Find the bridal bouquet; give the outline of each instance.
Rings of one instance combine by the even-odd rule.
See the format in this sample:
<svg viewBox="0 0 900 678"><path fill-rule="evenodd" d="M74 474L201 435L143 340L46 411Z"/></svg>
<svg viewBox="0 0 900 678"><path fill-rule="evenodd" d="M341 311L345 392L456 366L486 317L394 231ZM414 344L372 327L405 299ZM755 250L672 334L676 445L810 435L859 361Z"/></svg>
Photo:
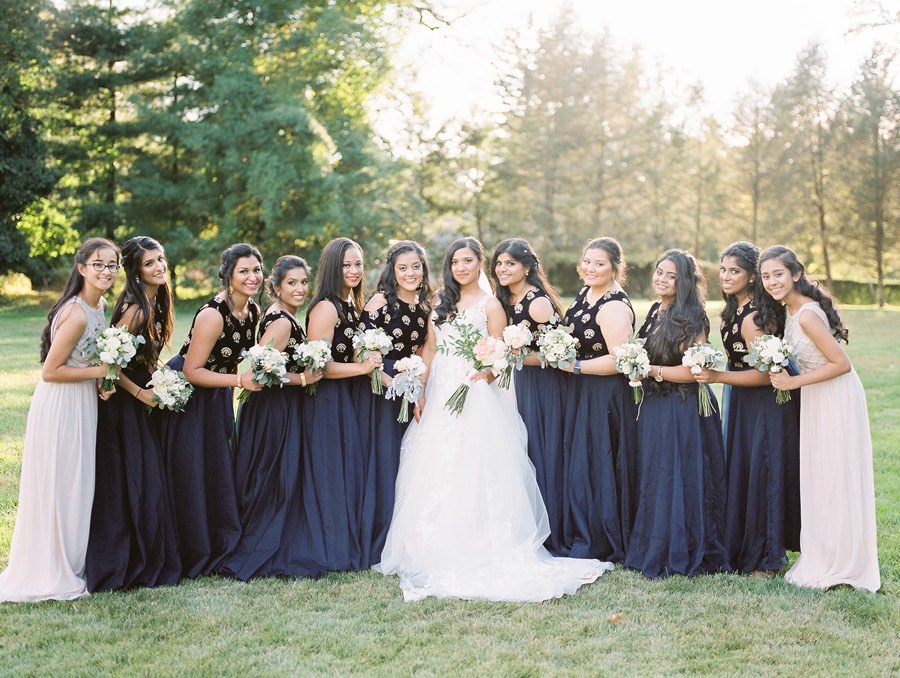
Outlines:
<svg viewBox="0 0 900 678"><path fill-rule="evenodd" d="M325 370L327 362L331 361L331 346L329 341L322 339L318 339L295 345L293 348L294 357L297 364L304 369L321 370ZM308 395L314 395L317 390L317 383L307 384L305 390Z"/></svg>
<svg viewBox="0 0 900 678"><path fill-rule="evenodd" d="M263 386L281 386L289 380L284 376L286 372L287 356L273 346L271 341L264 346L255 345L244 353L244 357L249 358L252 375L252 379ZM239 402L244 402L249 398L250 390L242 390L237 398Z"/></svg>
<svg viewBox="0 0 900 678"><path fill-rule="evenodd" d="M750 347L748 355L743 357L743 361L763 373L778 373L788 366L790 360L796 358L796 350L785 340L773 335L765 335L754 339ZM788 402L791 398L790 392L776 389L776 404L782 404Z"/></svg>
<svg viewBox="0 0 900 678"><path fill-rule="evenodd" d="M511 367L507 355L508 349L504 341L488 336L483 336L473 325L462 322L454 322L458 332L458 336L447 339L447 343L439 345L438 350L446 354L453 353L468 360L475 371L482 371L489 368L495 376L500 376L503 372ZM458 415L462 412L470 387L469 383L464 383L453 393L446 403L446 407L454 414Z"/></svg>
<svg viewBox="0 0 900 678"><path fill-rule="evenodd" d="M417 403L423 389L421 378L425 371L425 364L421 357L414 355L399 360L394 364L397 374L389 385L385 394L385 398L392 400L396 397L401 397L401 407L397 422L402 423L409 422L409 404Z"/></svg>
<svg viewBox="0 0 900 678"><path fill-rule="evenodd" d="M708 343L698 344L692 346L687 350L682 359L682 364L690 367L692 374L698 374L704 369L722 369L725 362L725 357L723 353ZM709 389L706 385L700 383L699 394L699 411L702 416L711 416L713 409Z"/></svg>
<svg viewBox="0 0 900 678"><path fill-rule="evenodd" d="M642 401L643 393L641 379L649 374L650 368L650 360L644 345L644 339L632 337L614 349L615 369L629 379L629 384L633 390L634 402L639 405Z"/></svg>
<svg viewBox="0 0 900 678"><path fill-rule="evenodd" d="M530 352L529 347L533 339L533 333L522 323L516 325L509 325L503 329L503 343L506 347L507 359L509 365L500 376L499 386L503 388L509 388L513 370L521 370L525 358Z"/></svg>
<svg viewBox="0 0 900 678"><path fill-rule="evenodd" d="M183 412L187 402L193 392L194 388L187 380L182 372L174 370L167 366L163 366L153 373L147 387L152 389L153 399L160 409L168 409L174 412Z"/></svg>
<svg viewBox="0 0 900 678"><path fill-rule="evenodd" d="M129 333L127 326L106 328L100 333L96 341L96 353L92 362L96 364L104 364L108 366L107 373L102 382L102 390L107 391L111 390L119 377L116 367L126 367L136 354L137 346L145 343L144 336L136 336Z"/></svg>
<svg viewBox="0 0 900 678"><path fill-rule="evenodd" d="M571 326L558 325L549 328L540 333L537 339L539 350L538 355L543 369L548 365L558 369L563 369L573 365L576 358L577 341L572 334L573 330Z"/></svg>
<svg viewBox="0 0 900 678"><path fill-rule="evenodd" d="M391 338L380 328L358 330L353 338L353 347L357 354L358 363L367 359L372 352L380 352L383 356L390 351L393 345ZM381 369L376 367L371 374L371 385L373 394L383 394L383 388L381 380Z"/></svg>

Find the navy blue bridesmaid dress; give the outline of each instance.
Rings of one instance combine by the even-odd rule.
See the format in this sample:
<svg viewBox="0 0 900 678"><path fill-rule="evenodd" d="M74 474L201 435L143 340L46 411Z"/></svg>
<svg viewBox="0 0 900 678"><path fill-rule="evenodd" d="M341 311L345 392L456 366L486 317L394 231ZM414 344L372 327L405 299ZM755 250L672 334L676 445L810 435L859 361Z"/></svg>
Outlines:
<svg viewBox="0 0 900 678"><path fill-rule="evenodd" d="M563 409L566 396L566 374L554 368L543 368L538 365L523 365L522 369L515 373L514 382L518 411L526 426L528 437L528 455L534 465L536 479L547 511L550 534L543 544L553 555L566 555L568 551L563 540L563 519L565 502ZM538 323L531 317L530 306L537 298L546 298L551 303L556 320L562 317L560 311L543 290L535 289L527 292L520 301L505 308L508 325L524 324L535 336L530 348L536 353L538 333L551 323Z"/></svg>
<svg viewBox="0 0 900 678"><path fill-rule="evenodd" d="M365 480L365 461L369 447L365 435L372 395L369 375L339 379L323 379L317 383L317 394L305 399L301 414L302 439L301 456L301 479L302 525L305 554L310 567L323 571L344 571L362 569L359 519ZM331 299L338 312L332 343L332 361L349 363L354 361L352 338L360 324L359 314L351 303L338 299Z"/></svg>
<svg viewBox="0 0 900 678"><path fill-rule="evenodd" d="M182 576L171 495L166 476L158 433L151 425L146 406L120 387L107 401L98 402L98 431L96 451L96 479L85 568L87 587L91 592L177 584ZM140 387L145 387L151 376L144 352L138 352L122 373ZM145 324L138 333L149 343L150 338Z"/></svg>
<svg viewBox="0 0 900 678"><path fill-rule="evenodd" d="M231 387L208 388L196 386L183 412L159 411L161 435L168 478L173 494L183 577L191 578L216 572L238 543L241 531L234 477L231 443L234 432L234 401ZM218 373L236 375L242 353L255 345L255 333L259 316L259 307L251 300L249 316L242 321L234 317L226 301L213 298L198 310L197 314L206 308L216 309L223 317L224 328L209 355L205 368ZM179 354L167 363L172 369L182 370L193 332L196 313L190 332Z"/></svg>
<svg viewBox="0 0 900 678"><path fill-rule="evenodd" d="M564 538L567 556L583 558L593 558L613 562L623 562L631 527L636 478L635 461L637 412L627 380L620 375L566 374L568 385L565 407L564 448L566 452ZM631 307L630 300L622 290L610 291L592 303L587 302L588 287L583 287L566 313L564 324L572 326L577 342L577 356L580 361L609 355L609 347L596 321L597 314L605 303L620 301Z"/></svg>
<svg viewBox="0 0 900 678"><path fill-rule="evenodd" d="M235 481L241 528L240 541L221 567L222 572L244 581L256 577L288 576L292 577L319 576L324 572L307 559L301 524L301 459L302 437L301 409L306 398L302 387L286 385L280 388L271 386L250 394L240 411L238 436L235 451ZM294 315L282 310L274 310L263 316L259 331L260 340L272 323L283 318L291 322L291 333L286 349L289 359L287 368L290 373L301 373L304 368L293 359L293 347L304 342L305 335Z"/></svg>
<svg viewBox="0 0 900 678"><path fill-rule="evenodd" d="M698 413L698 384L658 383L651 378L643 379L644 397L638 422L638 469L639 487L636 499L634 524L628 544L625 566L640 571L649 578L659 578L678 573L687 576L731 570L724 543L725 470L721 423L715 396L710 392L715 412L707 418ZM639 332L639 337L646 338L657 328L659 305L656 301ZM650 360L654 365L666 364L651 353Z"/></svg>
<svg viewBox="0 0 900 678"><path fill-rule="evenodd" d="M729 393L725 434L727 497L725 524L725 543L732 566L739 572L779 570L786 562L786 550L799 550L800 517L799 475L799 427L800 389L791 390L791 400L781 405L776 403L775 392L770 385L753 387L732 386ZM755 369L742 361L748 350L740 331L742 320L753 311L752 301L736 310L734 318L722 323L721 334L728 357L728 370Z"/></svg>
<svg viewBox="0 0 900 678"><path fill-rule="evenodd" d="M364 492L359 521L360 528L361 562L363 568L368 568L380 562L393 512L401 441L409 423L398 423L401 404L399 397L391 400L375 395L367 398L361 393L359 399L369 401L369 413L365 435L368 445L365 467ZM364 329L382 328L393 341L392 349L383 357L382 369L390 376L396 376L394 365L398 360L416 354L427 338L428 309L416 303L410 304L399 301L389 308L387 303L374 311L363 312ZM413 404L408 405L410 422L413 418Z"/></svg>

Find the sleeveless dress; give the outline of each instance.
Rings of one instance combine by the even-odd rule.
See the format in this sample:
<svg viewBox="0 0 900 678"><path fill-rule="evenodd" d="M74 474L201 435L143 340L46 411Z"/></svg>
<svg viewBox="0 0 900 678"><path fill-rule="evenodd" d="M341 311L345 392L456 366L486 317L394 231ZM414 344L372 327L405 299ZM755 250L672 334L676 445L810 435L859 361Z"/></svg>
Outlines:
<svg viewBox="0 0 900 678"><path fill-rule="evenodd" d="M565 509L565 501L563 409L566 397L566 373L553 368L543 368L539 365L525 365L513 375L518 410L527 428L528 454L535 468L536 479L547 511L550 533L544 545L553 555L566 555L568 551L563 542L563 517ZM530 348L537 352L537 333L554 323L539 324L531 317L530 306L538 298L549 298L544 291L535 289L526 293L520 301L505 308L508 325L524 324L535 336ZM553 311L556 319L562 318L559 309L553 304Z"/></svg>
<svg viewBox="0 0 900 678"><path fill-rule="evenodd" d="M798 550L800 529L799 464L799 439L800 391L794 390L790 401L780 405L776 403L774 389L769 385L746 387L733 385L728 396L727 421L725 433L727 496L724 541L731 565L739 572L780 570L786 560L785 550ZM728 358L728 371L739 371L756 369L742 361L748 350L741 334L741 323L754 309L752 300L736 310L735 318L721 326L721 335Z"/></svg>
<svg viewBox="0 0 900 678"><path fill-rule="evenodd" d="M371 406L366 435L368 450L365 471L365 485L360 517L361 567L369 568L380 560L393 512L396 480L399 462L401 440L409 424L397 422L401 405L400 399L389 400L383 397L369 396ZM387 304L373 311L363 313L363 324L365 329L381 328L393 339L393 347L383 358L383 369L389 376L396 376L394 366L397 360L416 354L426 340L428 315L418 304L409 304L399 301L390 310ZM409 419L413 420L412 405L409 405Z"/></svg>
<svg viewBox="0 0 900 678"><path fill-rule="evenodd" d="M800 557L785 576L786 581L803 587L824 588L844 584L874 592L881 588L877 549L872 448L865 392L856 372L852 367L850 372L826 381L802 387L802 405L800 419L800 504L801 510ZM808 373L827 361L799 324L801 313L814 313L828 325L827 316L816 302L803 304L795 315L786 314L785 337L797 350L800 373Z"/></svg>
<svg viewBox="0 0 900 678"><path fill-rule="evenodd" d="M181 574L172 496L166 477L162 451L157 429L153 427L144 404L120 387L107 401L99 401L98 421L96 481L86 564L87 585L90 591L101 591L177 584ZM146 365L141 349L122 373L140 387L145 387L156 367ZM139 330L148 345L151 340L146 324ZM162 346L156 345L157 355Z"/></svg>
<svg viewBox="0 0 900 678"><path fill-rule="evenodd" d="M317 394L306 398L302 409L301 486L302 514L301 519L303 547L311 569L322 572L362 569L362 554L360 540L359 517L364 485L365 458L368 451L368 444L364 437L365 424L368 420L368 407L372 398L369 375L339 379L323 379L317 382ZM348 363L354 361L352 339L360 324L357 308L347 301L336 299L332 301L338 310L332 345L332 361Z"/></svg>
<svg viewBox="0 0 900 678"><path fill-rule="evenodd" d="M638 421L638 493L636 499L634 526L628 543L625 566L640 571L649 578L659 578L678 573L686 576L730 570L728 556L722 541L724 525L725 491L724 458L721 423L715 398L710 390L714 413L706 418L698 413L698 384L658 383L650 377L643 381L644 397ZM659 302L655 302L639 332L639 337L648 338L658 325ZM661 364L658 357L650 353L651 364Z"/></svg>
<svg viewBox="0 0 900 678"><path fill-rule="evenodd" d="M22 460L17 513L7 568L0 574L0 601L17 602L34 602L46 600L69 600L88 595L84 573L95 478L95 451L97 428L97 387L94 378L72 382L46 382L39 378L29 409ZM105 326L105 301L101 300L100 308L92 308L77 295L66 304L81 304L87 319L87 325L65 365L76 367L87 367L96 348L96 339ZM61 307L51 325L51 342L56 338Z"/></svg>
<svg viewBox="0 0 900 678"><path fill-rule="evenodd" d="M564 538L567 554L578 557L593 557L616 562L623 562L633 519L633 497L637 492L635 462L637 409L627 380L620 375L566 374L568 385L565 407L565 444L566 452ZM596 319L602 305L614 301L624 302L631 310L630 300L623 291L610 291L589 305L587 301L588 287L583 287L566 313L564 323L573 327L573 335L577 340L577 358L586 360L610 354L609 348Z"/></svg>
<svg viewBox="0 0 900 678"><path fill-rule="evenodd" d="M305 397L303 387L285 385L281 387L268 387L250 394L246 402L241 406L235 455L235 482L242 535L236 547L221 567L221 571L243 581L257 577L288 576L318 576L323 572L307 561L301 536L301 448L302 442L301 411ZM294 316L282 309L264 315L259 330L259 341L273 322L283 318L291 322L291 332L285 352L289 355L288 372L299 373L304 369L293 360L292 347L305 342L305 333Z"/></svg>
<svg viewBox="0 0 900 678"><path fill-rule="evenodd" d="M168 480L172 488L183 577L191 578L215 572L237 544L241 530L236 498L231 441L234 431L234 401L231 387L204 387L196 386L183 412L159 411L161 434ZM188 336L178 355L167 363L172 369L181 370L190 344L197 315L206 308L213 308L221 314L224 323L223 330L209 354L205 367L213 372L235 375L243 352L253 346L260 308L251 300L248 317L243 321L234 317L226 301L213 298L201 307L196 313Z"/></svg>
<svg viewBox="0 0 900 678"><path fill-rule="evenodd" d="M525 426L510 398L495 383L473 381L462 414L452 415L443 405L472 370L468 361L458 355L439 352L434 356L426 389L427 404L420 422L412 422L403 438L395 508L382 559L375 569L387 575L398 574L405 601L430 597L535 602L574 593L581 585L593 581L613 565L596 561L552 557L542 545L549 533L547 516L527 453ZM487 294L474 305L457 316L487 334ZM447 322L437 326L438 343L443 346L457 331L455 323Z"/></svg>

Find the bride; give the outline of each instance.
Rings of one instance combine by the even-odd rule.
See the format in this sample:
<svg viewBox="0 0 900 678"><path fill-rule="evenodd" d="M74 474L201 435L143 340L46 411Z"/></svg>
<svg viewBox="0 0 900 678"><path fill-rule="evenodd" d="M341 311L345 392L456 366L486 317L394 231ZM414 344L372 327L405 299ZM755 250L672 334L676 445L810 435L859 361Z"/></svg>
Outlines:
<svg viewBox="0 0 900 678"><path fill-rule="evenodd" d="M583 584L592 582L613 565L598 560L553 558L542 545L549 533L547 515L526 450L526 430L516 408L512 391L499 389L488 372L474 372L464 357L434 351L456 332L454 320L474 325L481 333L499 337L507 321L500 302L480 287L484 257L481 244L475 238L463 238L452 243L443 261L443 283L433 317L434 323L423 357L430 365L425 395L428 402L406 432L402 444L393 517L380 563L374 568L387 575L398 574L405 601L413 601L430 596L499 601L541 601L573 593ZM444 403L467 378L470 388L462 413L458 417L444 408Z"/></svg>

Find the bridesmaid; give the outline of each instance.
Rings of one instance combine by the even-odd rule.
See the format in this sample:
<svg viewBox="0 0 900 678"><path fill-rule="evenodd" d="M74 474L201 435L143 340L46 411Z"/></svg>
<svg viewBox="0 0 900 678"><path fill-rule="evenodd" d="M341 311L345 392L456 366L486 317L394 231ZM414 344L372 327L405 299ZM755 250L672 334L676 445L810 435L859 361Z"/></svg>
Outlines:
<svg viewBox="0 0 900 678"><path fill-rule="evenodd" d="M386 389L395 374L394 365L397 360L419 353L427 338L432 292L425 249L413 241L400 240L388 250L376 292L364 306L363 323L365 329L382 328L393 340L393 347L383 358L382 380ZM367 436L369 443L365 475L365 487L360 517L362 568L368 568L380 561L393 512L395 484L399 465L400 443L408 424L397 422L401 401L375 397L371 399Z"/></svg>
<svg viewBox="0 0 900 678"><path fill-rule="evenodd" d="M160 411L162 440L168 478L173 494L183 577L191 578L215 572L240 539L240 520L238 515L231 446L234 425L233 388L238 387L253 391L262 389L249 372L238 373L242 353L253 345L260 310L251 297L257 293L263 280L262 258L257 248L247 244L235 244L223 251L218 274L223 289L197 311L187 338L178 355L167 363L174 369L181 370L195 388L183 412Z"/></svg>
<svg viewBox="0 0 900 678"><path fill-rule="evenodd" d="M381 364L382 357L375 352L362 362L355 361L352 339L359 327L363 301L363 254L359 244L347 238L337 238L327 244L321 255L314 297L307 315L307 333L310 340L324 339L332 344L332 360L326 366L324 378L318 387L316 395L306 400L302 412L303 445L302 450L302 490L304 540L311 566L324 570L355 570L363 568L363 554L359 521L365 481L365 465L369 447L365 429L373 396L368 375Z"/></svg>
<svg viewBox="0 0 900 678"><path fill-rule="evenodd" d="M40 355L43 365L28 415L22 460L17 516L11 544L8 566L0 575L0 601L29 602L48 600L69 600L88 595L85 579L85 560L95 479L95 451L97 435L97 395L101 380L106 374L107 366L90 366L96 346L96 339L105 326L105 301L102 296L113 285L119 266L119 250L112 242L101 238L91 238L84 242L75 254L75 263L60 298L52 307L42 334ZM112 392L100 392L101 399L107 399Z"/></svg>
<svg viewBox="0 0 900 678"><path fill-rule="evenodd" d="M799 479L799 394L784 404L778 405L767 375L746 364L743 359L754 339L765 334L782 334L784 321L766 328L761 327L754 300L762 295L757 272L759 249L747 242L736 242L722 252L719 277L726 304L722 312L721 335L728 358L728 371L704 370L693 377L699 384L720 383L730 385L725 432L727 495L724 542L732 565L737 571L762 576L780 570L786 561L786 550L798 550L800 529Z"/></svg>
<svg viewBox="0 0 900 678"><path fill-rule="evenodd" d="M528 454L535 468L536 477L548 514L550 534L544 545L553 555L567 555L568 549L563 542L563 520L565 500L563 448L563 410L566 388L566 375L554 369L541 369L537 353L537 332L561 320L559 296L549 282L537 256L528 242L520 238L510 238L498 244L493 255L490 269L497 297L504 308L508 325L525 324L535 335L530 348L535 352L525 358L522 370L516 373L514 381L518 409L528 431Z"/></svg>
<svg viewBox="0 0 900 678"><path fill-rule="evenodd" d="M829 294L809 281L794 252L783 246L773 246L760 256L760 274L767 295L760 297L763 304L781 303L786 310L785 337L797 350L800 375L792 376L784 372L770 375L771 385L780 390L802 389L802 404L800 422L800 504L801 510L800 557L785 577L786 581L803 587L824 588L844 584L874 592L881 587L877 550L872 449L865 391L839 341L847 341L848 334Z"/></svg>
<svg viewBox="0 0 900 678"><path fill-rule="evenodd" d="M620 244L610 236L589 240L583 251L578 271L584 286L566 313L564 324L572 327L577 341L576 363L566 370L571 373L565 406L566 493L565 538L569 556L595 558L615 562L623 562L631 527L635 472L632 459L636 445L636 409L628 382L616 372L612 351L634 333L635 315L629 299L621 285L626 279L626 264Z"/></svg>
<svg viewBox="0 0 900 678"><path fill-rule="evenodd" d="M294 361L293 347L305 342L305 334L295 315L307 298L310 270L302 257L287 255L277 259L268 280L267 291L273 302L261 319L258 345L265 346L271 342L273 347L288 354L288 381L282 388L272 387L251 394L241 410L235 458L235 480L242 534L236 548L226 560L221 570L241 580L257 577L286 576L319 576L322 572L307 563L299 540L301 507L300 490L301 409L304 401L302 388L321 379L321 371L305 370Z"/></svg>
<svg viewBox="0 0 900 678"><path fill-rule="evenodd" d="M178 584L181 573L171 495L166 479L162 453L157 432L151 428L146 407L156 407L151 391L146 386L158 364L160 352L169 342L173 325L172 302L166 275L167 263L162 246L153 238L138 236L127 241L122 249L122 262L125 273L125 285L114 307L111 325L126 327L133 334L143 336L145 341L129 365L122 370L115 395L99 406L96 479L86 568L88 589L95 591Z"/></svg>
<svg viewBox="0 0 900 678"><path fill-rule="evenodd" d="M707 418L698 413L698 388L688 367L681 365L682 354L694 343L707 341L709 321L704 308L705 283L702 270L692 255L684 250L669 250L656 263L652 282L659 299L651 307L639 333L644 340L651 364L650 379L643 380L645 393L638 422L638 471L639 485L633 530L627 548L625 566L642 571L647 578L658 578L677 573L689 576L731 569L723 542L725 498L724 456L720 417L717 410Z"/></svg>

